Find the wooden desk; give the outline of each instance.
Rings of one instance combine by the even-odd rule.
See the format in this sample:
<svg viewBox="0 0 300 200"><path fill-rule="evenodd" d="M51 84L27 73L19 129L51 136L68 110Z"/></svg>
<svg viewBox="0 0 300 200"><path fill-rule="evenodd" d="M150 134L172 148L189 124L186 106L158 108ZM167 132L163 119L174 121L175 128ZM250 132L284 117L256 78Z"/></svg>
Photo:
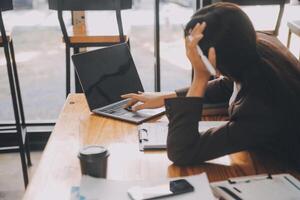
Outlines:
<svg viewBox="0 0 300 200"><path fill-rule="evenodd" d="M131 124L94 115L88 116L90 125L90 130L86 137L87 143L104 145L109 148L110 154L108 165L108 173L107 178L117 180L130 180L149 179L184 176L206 172L210 181L216 181L238 176L251 175L268 172L275 173L284 172L280 168L279 164L265 157L257 157L252 153L246 152L242 152L219 158L208 163L197 166L189 167L178 167L173 165L168 159L165 151L159 151L143 153L138 150L137 131L137 126ZM79 185L81 176L78 158L77 158L79 139L79 122L80 116L90 115L85 98L82 94L70 94L60 115L53 132L45 149L36 172L27 189L24 198L30 200L62 199L70 200L70 187ZM296 172L288 171L293 174L300 178Z"/></svg>

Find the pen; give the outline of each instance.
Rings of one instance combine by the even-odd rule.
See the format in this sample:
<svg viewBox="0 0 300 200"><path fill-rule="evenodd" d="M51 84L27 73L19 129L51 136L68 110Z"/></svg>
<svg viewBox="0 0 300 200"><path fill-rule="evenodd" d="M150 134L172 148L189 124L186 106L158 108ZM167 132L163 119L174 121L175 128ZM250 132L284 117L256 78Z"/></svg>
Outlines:
<svg viewBox="0 0 300 200"><path fill-rule="evenodd" d="M216 75L216 71L215 69L212 65L208 59L203 53L203 52L199 46L197 44L196 49L197 47L197 51L203 62L206 68L212 76L215 76ZM190 41L192 40L192 36L191 35L189 36L188 37Z"/></svg>

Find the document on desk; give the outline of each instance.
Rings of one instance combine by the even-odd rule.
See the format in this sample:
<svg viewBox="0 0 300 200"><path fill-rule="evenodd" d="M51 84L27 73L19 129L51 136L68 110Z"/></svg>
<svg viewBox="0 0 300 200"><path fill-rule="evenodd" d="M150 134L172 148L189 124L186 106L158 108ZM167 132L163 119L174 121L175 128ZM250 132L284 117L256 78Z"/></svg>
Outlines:
<svg viewBox="0 0 300 200"><path fill-rule="evenodd" d="M166 121L158 121L160 122L152 123L144 123L140 125L139 124L138 131L139 143L140 143L139 147L141 151L145 150L160 149L166 149L166 144L168 132L168 122ZM198 129L200 133L203 132L207 131L208 129L218 127L223 125L227 123L229 121L200 121L199 124Z"/></svg>
<svg viewBox="0 0 300 200"><path fill-rule="evenodd" d="M221 197L226 200L239 200L243 199L248 200L267 199L274 200L293 200L300 199L300 182L295 178L289 174L268 175L264 174L265 175L249 176L244 177L229 179L229 180L211 183L211 186L214 192L217 197Z"/></svg>
<svg viewBox="0 0 300 200"><path fill-rule="evenodd" d="M197 200L201 199L210 200L216 200L211 191L207 177L205 173L201 173L203 174L193 176L176 178L174 179L146 180L148 181L117 181L98 178L94 178L89 176L82 176L80 187L80 193L81 199L88 200L104 200L102 199L109 200L130 200L130 197L128 195L128 189L134 186L141 186L146 187L153 186L166 183L171 180L175 180L184 178L185 179L194 186L194 191L192 192L165 198L160 198L163 200Z"/></svg>

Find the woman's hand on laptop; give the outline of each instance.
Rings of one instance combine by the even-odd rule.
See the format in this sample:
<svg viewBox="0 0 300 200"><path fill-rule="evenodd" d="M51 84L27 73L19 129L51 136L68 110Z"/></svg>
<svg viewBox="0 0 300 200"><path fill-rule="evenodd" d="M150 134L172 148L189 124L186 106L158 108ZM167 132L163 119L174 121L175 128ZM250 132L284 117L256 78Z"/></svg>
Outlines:
<svg viewBox="0 0 300 200"><path fill-rule="evenodd" d="M163 106L164 106L164 100L167 98L171 98L176 97L176 93L174 92L138 92L138 94L134 93L125 94L120 97L127 99L129 98L130 99L126 106L124 107L127 108L132 107L132 111L136 112L136 111L144 109L152 109L159 108Z"/></svg>

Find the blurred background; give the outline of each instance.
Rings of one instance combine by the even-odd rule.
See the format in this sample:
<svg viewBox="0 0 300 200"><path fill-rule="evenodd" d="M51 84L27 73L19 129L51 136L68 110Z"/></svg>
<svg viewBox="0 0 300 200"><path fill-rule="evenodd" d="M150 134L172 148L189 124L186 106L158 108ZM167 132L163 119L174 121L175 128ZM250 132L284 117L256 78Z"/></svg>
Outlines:
<svg viewBox="0 0 300 200"><path fill-rule="evenodd" d="M26 116L28 120L51 119L56 119L65 99L65 54L61 31L59 26L56 12L48 9L48 0L14 0L14 5L15 9L12 11L4 12L4 19L5 25L12 33L14 39L15 51ZM160 44L161 52L161 91L168 91L187 86L189 84L191 76L191 68L185 57L183 38L183 27L193 13L195 6L195 0L160 0L160 34L161 40ZM122 18L125 29L130 38L132 54L140 76L146 91L154 91L154 1L144 0L134 0L133 9L122 11ZM13 120L12 109L10 103L11 99L8 84L5 59L1 50L0 55L0 120ZM266 15L275 11L278 9L273 7L261 8L258 6L244 8L251 18L257 29L267 29L274 26L277 14ZM101 26L105 28L98 33L101 34L110 33L114 32L117 33L117 29L114 12L106 11L100 12L96 11L86 12L86 21L93 26ZM286 6L286 7L280 30L279 38L286 44L287 32L286 19L300 18L297 6ZM297 38L293 38L292 45L292 50L298 58ZM65 12L65 20L71 27L71 13Z"/></svg>

